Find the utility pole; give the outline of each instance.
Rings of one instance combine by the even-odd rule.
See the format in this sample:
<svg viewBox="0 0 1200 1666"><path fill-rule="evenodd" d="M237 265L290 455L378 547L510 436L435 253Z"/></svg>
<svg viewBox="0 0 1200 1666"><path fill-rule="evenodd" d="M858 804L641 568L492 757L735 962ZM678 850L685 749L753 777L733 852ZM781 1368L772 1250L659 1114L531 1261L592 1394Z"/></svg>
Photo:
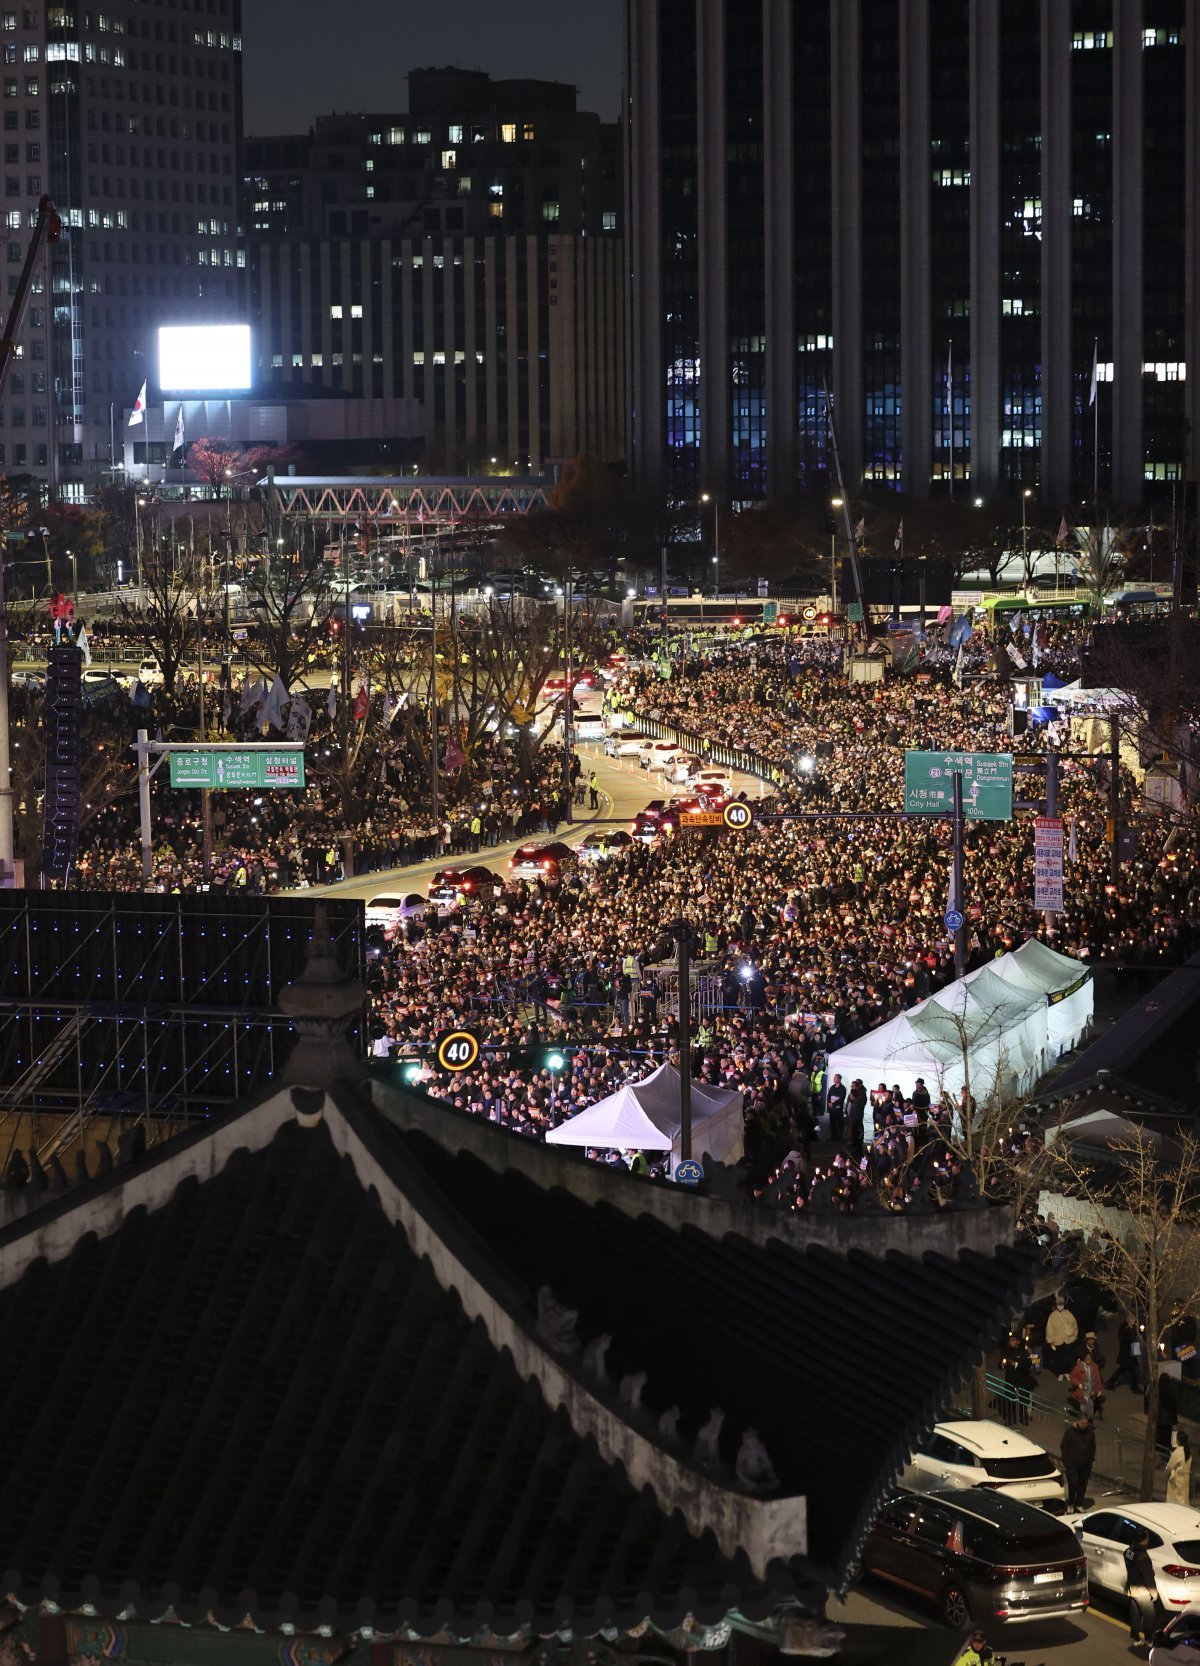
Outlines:
<svg viewBox="0 0 1200 1666"><path fill-rule="evenodd" d="M1118 885L1120 876L1119 830L1120 803L1119 751L1120 735L1119 718L1115 714L1110 717L1110 794L1109 817L1111 825L1110 880L1113 885Z"/></svg>
<svg viewBox="0 0 1200 1666"><path fill-rule="evenodd" d="M679 1056L681 1127L680 1142L680 1159L686 1160L692 1157L691 1079L690 951L691 927L682 918L673 928L677 946L677 970L679 994Z"/></svg>
<svg viewBox="0 0 1200 1666"><path fill-rule="evenodd" d="M203 605L198 599L197 608L197 652L199 687L199 738L202 742L207 740L205 697L205 674L203 640ZM210 794L206 787L201 790L203 847L202 860L203 876L207 882L211 877L212 853L212 828Z"/></svg>
<svg viewBox="0 0 1200 1666"><path fill-rule="evenodd" d="M4 530L0 526L0 889L16 888L18 881L15 864L10 748L9 682L4 567L5 554Z"/></svg>
<svg viewBox="0 0 1200 1666"><path fill-rule="evenodd" d="M572 604L572 571L568 563L564 578L563 598L564 602L564 651L566 678L563 711L563 792L566 824L571 825L573 821L571 766L572 759L573 701L571 626Z"/></svg>
<svg viewBox="0 0 1200 1666"><path fill-rule="evenodd" d="M964 819L961 772L955 771L953 779L953 893L955 904L963 919L963 923L954 933L954 948L955 974L957 979L964 978L966 971L966 934L963 883L963 845Z"/></svg>
<svg viewBox="0 0 1200 1666"><path fill-rule="evenodd" d="M430 721L430 772L431 800L436 854L441 855L438 760L437 755L438 736L437 673L437 561L435 556L430 563L431 597Z"/></svg>
<svg viewBox="0 0 1200 1666"><path fill-rule="evenodd" d="M1047 752L1046 773L1046 817L1055 820L1058 816L1058 769L1059 761L1057 751L1052 749ZM1054 910L1046 909L1044 913L1044 921L1048 935L1054 932ZM1061 843L1058 847L1061 853Z"/></svg>

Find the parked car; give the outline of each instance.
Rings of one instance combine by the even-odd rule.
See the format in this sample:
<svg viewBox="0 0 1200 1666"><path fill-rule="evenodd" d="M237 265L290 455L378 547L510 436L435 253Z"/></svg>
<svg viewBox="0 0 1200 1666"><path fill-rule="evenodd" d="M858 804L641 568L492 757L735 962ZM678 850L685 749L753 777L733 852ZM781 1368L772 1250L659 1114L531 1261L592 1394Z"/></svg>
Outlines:
<svg viewBox="0 0 1200 1666"><path fill-rule="evenodd" d="M666 835L678 831L680 812L689 807L689 800L670 802L662 798L651 801L636 814L630 829L632 840L643 843L652 843Z"/></svg>
<svg viewBox="0 0 1200 1666"><path fill-rule="evenodd" d="M388 893L378 895L368 900L365 912L365 923L367 927L377 925L385 927L394 926L406 920L423 914L427 906L427 899L418 893Z"/></svg>
<svg viewBox="0 0 1200 1666"><path fill-rule="evenodd" d="M708 767L700 769L689 776L686 783L692 792L732 798L734 790L732 780L725 770Z"/></svg>
<svg viewBox="0 0 1200 1666"><path fill-rule="evenodd" d="M571 847L559 841L549 841L541 843L532 843L521 846L510 859L511 878L534 880L557 873L566 865L574 860L575 853Z"/></svg>
<svg viewBox="0 0 1200 1666"><path fill-rule="evenodd" d="M504 889L504 879L485 866L477 864L468 866L450 866L436 871L430 884L429 900L438 903L454 903L460 896L472 901L490 902L496 900Z"/></svg>
<svg viewBox="0 0 1200 1666"><path fill-rule="evenodd" d="M645 769L667 771L677 766L678 762L686 755L680 747L672 742L652 739L643 741L639 754L639 765Z"/></svg>
<svg viewBox="0 0 1200 1666"><path fill-rule="evenodd" d="M577 848L577 855L580 862L588 864L599 864L619 856L629 849L633 841L630 834L622 830L590 832L581 842Z"/></svg>
<svg viewBox="0 0 1200 1666"><path fill-rule="evenodd" d="M1187 1505L1139 1502L1092 1510L1065 1518L1074 1529L1087 1560L1090 1584L1124 1598L1128 1592L1124 1553L1142 1528L1149 1534L1148 1550L1155 1572L1159 1598L1167 1610L1181 1610L1200 1600L1200 1512Z"/></svg>
<svg viewBox="0 0 1200 1666"><path fill-rule="evenodd" d="M604 744L604 751L609 757L624 758L638 758L644 743L644 737L638 734L624 731L607 735Z"/></svg>
<svg viewBox="0 0 1200 1666"><path fill-rule="evenodd" d="M997 1491L1030 1503L1065 1505L1066 1493L1063 1477L1053 1457L1024 1435L995 1421L983 1420L946 1422L935 1425L914 1450L901 1476L904 1485L916 1491L977 1486Z"/></svg>
<svg viewBox="0 0 1200 1666"><path fill-rule="evenodd" d="M973 1621L1031 1621L1079 1613L1089 1606L1087 1563L1073 1534L1061 1520L1034 1506L993 1491L971 1488L927 1493L898 1492L884 1504L868 1536L861 1559L864 1575L881 1579L935 1606L945 1624L959 1631Z"/></svg>
<svg viewBox="0 0 1200 1666"><path fill-rule="evenodd" d="M1155 1636L1149 1656L1149 1666L1196 1666L1200 1659L1200 1605L1196 1605L1172 1617L1163 1630Z"/></svg>
<svg viewBox="0 0 1200 1666"><path fill-rule="evenodd" d="M14 669L11 673L10 679L12 688L32 692L40 692L44 689L46 681L45 673L34 669Z"/></svg>
<svg viewBox="0 0 1200 1666"><path fill-rule="evenodd" d="M146 689L162 687L164 682L163 674L157 658L142 658L136 674L136 680L140 681Z"/></svg>

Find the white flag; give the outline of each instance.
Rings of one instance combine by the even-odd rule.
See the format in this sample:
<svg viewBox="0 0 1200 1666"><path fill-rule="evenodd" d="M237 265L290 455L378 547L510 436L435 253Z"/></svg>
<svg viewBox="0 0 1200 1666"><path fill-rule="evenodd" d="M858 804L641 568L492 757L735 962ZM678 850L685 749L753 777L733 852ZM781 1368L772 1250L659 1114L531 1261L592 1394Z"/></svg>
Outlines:
<svg viewBox="0 0 1200 1666"><path fill-rule="evenodd" d="M144 421L147 405L147 382L144 381L138 396L131 409L127 426L141 425Z"/></svg>
<svg viewBox="0 0 1200 1666"><path fill-rule="evenodd" d="M247 678L243 684L240 699L240 712L243 716L253 708L262 704L265 697L265 686L260 678Z"/></svg>
<svg viewBox="0 0 1200 1666"><path fill-rule="evenodd" d="M276 674L261 714L263 723L282 730L283 726L283 709L289 698L287 689L278 674Z"/></svg>
<svg viewBox="0 0 1200 1666"><path fill-rule="evenodd" d="M865 517L860 519L854 528L854 537L856 541L862 539L865 535Z"/></svg>
<svg viewBox="0 0 1200 1666"><path fill-rule="evenodd" d="M331 682L328 693L326 704L327 717L332 721L336 718L337 706L337 694L335 686Z"/></svg>
<svg viewBox="0 0 1200 1666"><path fill-rule="evenodd" d="M903 519L901 519L896 532L894 542L894 549L898 552L903 548Z"/></svg>
<svg viewBox="0 0 1200 1666"><path fill-rule="evenodd" d="M1064 513L1061 520L1059 530L1056 539L1056 545L1060 547L1064 545L1068 542L1070 535L1070 530Z"/></svg>
<svg viewBox="0 0 1200 1666"><path fill-rule="evenodd" d="M1098 374L1098 336L1094 341L1093 359L1090 384L1089 407L1095 404L1097 396Z"/></svg>
<svg viewBox="0 0 1200 1666"><path fill-rule="evenodd" d="M956 686L961 687L963 674L965 655L965 645L960 642L953 670L953 680Z"/></svg>
<svg viewBox="0 0 1200 1666"><path fill-rule="evenodd" d="M89 641L84 623L81 621L76 639L77 646L82 650L85 666L91 666L92 658Z"/></svg>
<svg viewBox="0 0 1200 1666"><path fill-rule="evenodd" d="M307 741L311 725L312 713L309 704L301 694L297 694L292 700L287 729L287 736L289 740Z"/></svg>
<svg viewBox="0 0 1200 1666"><path fill-rule="evenodd" d="M175 430L173 452L182 452L185 444L185 432L184 409L180 403Z"/></svg>

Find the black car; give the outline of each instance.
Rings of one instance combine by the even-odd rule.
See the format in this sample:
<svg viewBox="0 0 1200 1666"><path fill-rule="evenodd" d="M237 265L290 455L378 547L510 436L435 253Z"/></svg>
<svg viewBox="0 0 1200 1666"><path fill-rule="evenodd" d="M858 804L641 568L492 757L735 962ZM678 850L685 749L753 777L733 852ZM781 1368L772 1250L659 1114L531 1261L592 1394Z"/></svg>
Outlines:
<svg viewBox="0 0 1200 1666"><path fill-rule="evenodd" d="M936 1606L945 1624L960 1629L971 1622L1036 1620L1079 1613L1088 1607L1086 1560L1072 1531L1046 1511L981 1487L927 1493L897 1492L883 1505L864 1547L862 1561L864 1575L880 1578Z"/></svg>

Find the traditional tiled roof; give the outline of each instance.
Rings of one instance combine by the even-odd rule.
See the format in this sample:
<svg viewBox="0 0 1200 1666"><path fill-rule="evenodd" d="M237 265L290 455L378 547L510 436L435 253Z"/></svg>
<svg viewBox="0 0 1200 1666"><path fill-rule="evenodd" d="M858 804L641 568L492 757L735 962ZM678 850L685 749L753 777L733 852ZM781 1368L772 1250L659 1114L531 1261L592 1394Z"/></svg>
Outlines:
<svg viewBox="0 0 1200 1666"><path fill-rule="evenodd" d="M235 1148L208 1180L186 1177L157 1208L127 1207L116 1225L112 1192L91 1213L116 1230L84 1236L59 1260L37 1259L0 1294L0 1322L10 1340L0 1406L0 1595L113 1614L279 1625L453 1636L626 1628L646 1619L668 1630L689 1615L716 1624L732 1607L757 1618L820 1592L800 1556L757 1577L744 1554L723 1555L711 1533L696 1534L596 1450L471 1319L334 1144L328 1120L310 1128L287 1119L261 1149Z"/></svg>
<svg viewBox="0 0 1200 1666"><path fill-rule="evenodd" d="M116 1616L461 1639L719 1625L733 1612L752 1622L818 1610L827 1586L845 1584L877 1502L908 1448L962 1381L987 1335L1023 1292L1023 1266L979 1229L984 1214L806 1224L803 1238L769 1212L646 1186L426 1104L393 1121L338 1079L269 1094L228 1119L53 1199L0 1232L0 1324L9 1343L0 1396L0 1596ZM745 1430L757 1429L778 1479L757 1491L734 1473ZM578 1343L612 1336L605 1372L543 1310L546 1285L577 1317ZM716 1452L693 1451L714 1406L726 1414Z"/></svg>

